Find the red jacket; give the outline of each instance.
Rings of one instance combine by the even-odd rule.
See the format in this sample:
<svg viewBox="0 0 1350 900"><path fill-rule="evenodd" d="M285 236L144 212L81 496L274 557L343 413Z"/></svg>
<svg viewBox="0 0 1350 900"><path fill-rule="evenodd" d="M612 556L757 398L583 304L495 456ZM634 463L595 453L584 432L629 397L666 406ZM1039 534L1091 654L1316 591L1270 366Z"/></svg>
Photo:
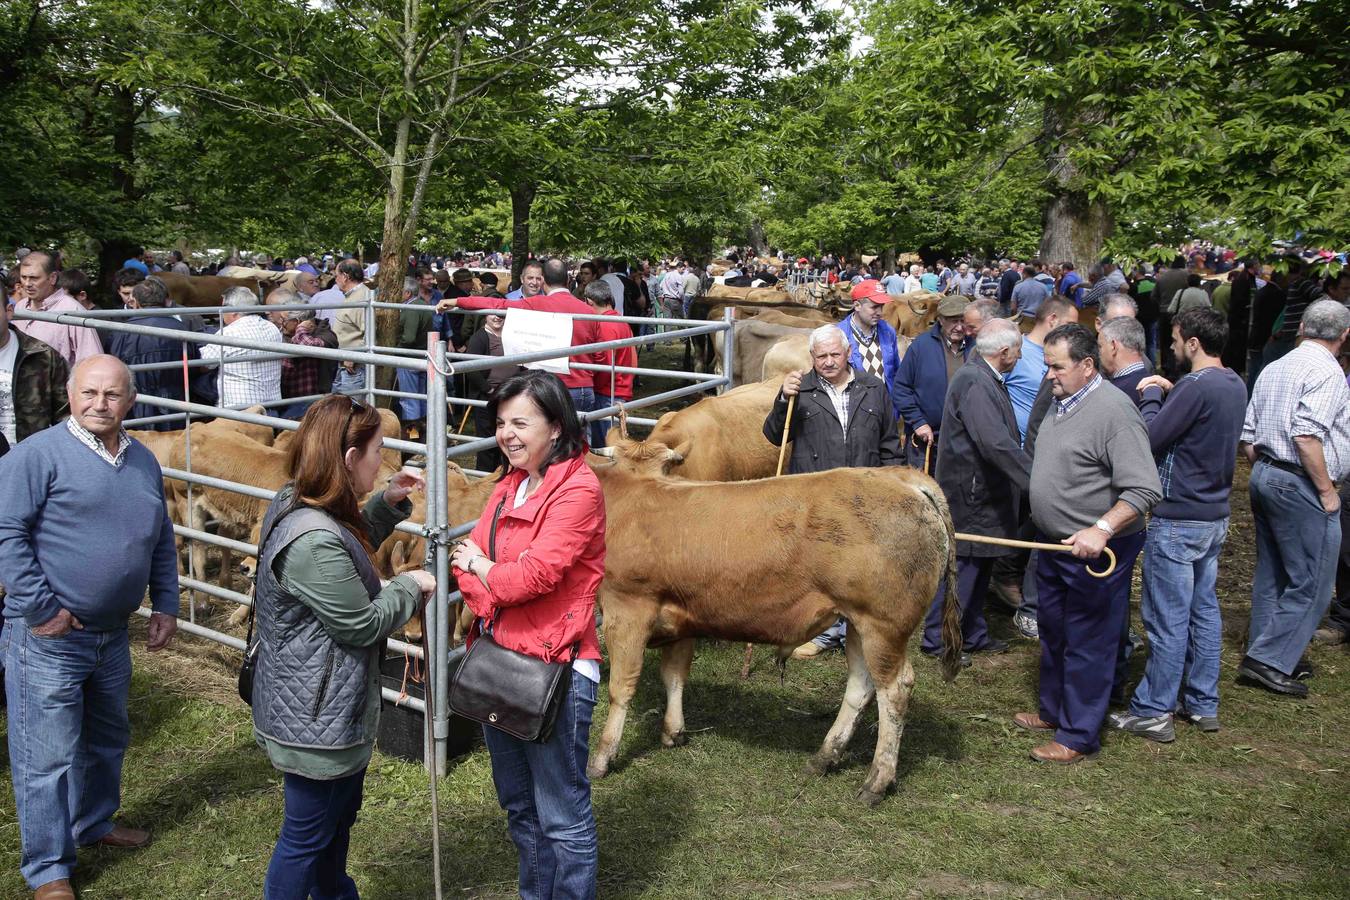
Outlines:
<svg viewBox="0 0 1350 900"><path fill-rule="evenodd" d="M539 488L517 509L512 509L517 489L527 475L523 470L511 470L494 489L470 538L487 553L493 512L505 500L497 525L496 563L487 575L488 588L475 576L454 568L465 603L479 618L496 618L492 635L501 646L552 662L569 658L571 646L580 640L578 659L601 659L596 632L595 599L604 571L606 517L603 493L595 475L580 456L550 465Z"/></svg>
<svg viewBox="0 0 1350 900"><path fill-rule="evenodd" d="M457 306L466 309L495 309L515 307L547 312L594 315L596 310L566 291L559 291L551 294L541 294L530 298L508 299L470 296L455 299ZM576 346L600 342L598 321L573 319L572 346ZM558 376L567 388L587 388L593 385L593 372L573 368L568 374ZM572 362L600 364L605 361L603 354L596 352L569 357Z"/></svg>
<svg viewBox="0 0 1350 900"><path fill-rule="evenodd" d="M611 373L607 371L594 371L594 389L596 393L614 397L621 400L631 400L633 396L634 375L630 373L615 372L613 378L613 388L611 392ZM608 366L612 360L615 365L627 367L638 367L637 347L629 346L617 350L601 351L601 364ZM599 340L604 341L632 338L633 334L628 322L598 322ZM604 315L619 316L616 310L605 310Z"/></svg>

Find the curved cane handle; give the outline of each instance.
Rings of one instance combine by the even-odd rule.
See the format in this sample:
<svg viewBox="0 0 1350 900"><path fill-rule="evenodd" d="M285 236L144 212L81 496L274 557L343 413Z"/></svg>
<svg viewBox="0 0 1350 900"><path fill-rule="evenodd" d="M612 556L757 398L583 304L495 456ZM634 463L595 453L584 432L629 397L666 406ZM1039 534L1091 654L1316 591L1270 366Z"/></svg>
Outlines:
<svg viewBox="0 0 1350 900"><path fill-rule="evenodd" d="M1110 547L1104 547L1102 552L1106 555L1108 562L1106 569L1102 571L1094 571L1089 564L1086 568L1087 573L1093 577L1098 578L1104 578L1109 576L1115 571L1117 563L1116 556Z"/></svg>

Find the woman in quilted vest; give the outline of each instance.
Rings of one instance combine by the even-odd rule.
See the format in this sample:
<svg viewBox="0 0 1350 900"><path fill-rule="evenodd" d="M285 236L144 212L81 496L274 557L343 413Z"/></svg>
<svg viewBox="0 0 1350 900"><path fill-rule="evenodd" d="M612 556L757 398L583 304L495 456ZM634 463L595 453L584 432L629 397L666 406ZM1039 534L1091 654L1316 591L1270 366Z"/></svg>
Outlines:
<svg viewBox="0 0 1350 900"><path fill-rule="evenodd" d="M303 900L308 897L357 898L356 886L346 871L349 834L361 804L364 778L377 731L380 703L378 660L386 638L415 612L435 586L434 577L421 570L404 573L383 585L371 560L372 552L411 511L408 493L425 485L421 475L407 469L394 474L382 490L372 494L380 470L382 429L379 412L352 397L331 394L315 403L305 414L287 460L291 480L268 508L261 531L255 604L259 647L253 693L255 736L274 766L284 773L284 821L267 871L264 893L267 900ZM370 494L362 511L357 498Z"/></svg>
<svg viewBox="0 0 1350 900"><path fill-rule="evenodd" d="M542 743L525 742L489 725L483 726L499 802L507 813L509 830L519 853L519 891L522 898L592 898L596 893L597 837L586 767L589 732L598 689L600 652L596 633L595 598L605 567L605 506L599 482L586 464L583 431L568 391L555 375L528 370L504 381L490 406L496 425L497 442L510 466L493 491L469 540L457 547L451 561L466 604L502 647L551 662L572 660L572 676L550 739Z"/></svg>

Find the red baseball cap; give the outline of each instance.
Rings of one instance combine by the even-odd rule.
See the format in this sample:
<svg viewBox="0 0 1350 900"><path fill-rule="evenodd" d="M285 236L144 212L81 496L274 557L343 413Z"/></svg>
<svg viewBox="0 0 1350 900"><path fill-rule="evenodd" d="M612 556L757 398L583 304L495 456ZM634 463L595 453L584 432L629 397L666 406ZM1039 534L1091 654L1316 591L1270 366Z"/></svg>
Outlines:
<svg viewBox="0 0 1350 900"><path fill-rule="evenodd" d="M887 292L880 282L874 279L865 279L853 287L851 291L851 297L852 301L869 300L877 304L884 304L893 299Z"/></svg>
<svg viewBox="0 0 1350 900"><path fill-rule="evenodd" d="M796 261L800 264L809 264L809 260L805 257L801 257Z"/></svg>

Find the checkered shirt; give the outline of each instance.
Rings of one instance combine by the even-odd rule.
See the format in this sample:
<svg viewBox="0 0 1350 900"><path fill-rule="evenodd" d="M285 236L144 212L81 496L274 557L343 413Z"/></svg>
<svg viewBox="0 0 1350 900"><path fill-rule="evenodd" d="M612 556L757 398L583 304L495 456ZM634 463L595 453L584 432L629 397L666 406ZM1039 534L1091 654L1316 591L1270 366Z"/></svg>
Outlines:
<svg viewBox="0 0 1350 900"><path fill-rule="evenodd" d="M1069 397L1057 402L1056 418L1061 417L1078 406L1088 394L1101 385L1102 381L1102 376L1098 374L1083 387Z"/></svg>
<svg viewBox="0 0 1350 900"><path fill-rule="evenodd" d="M282 360L282 369L280 379L282 398L302 397L327 392L327 385L320 391L320 360L312 357L293 357ZM322 339L304 331L296 331L288 341L296 345L321 348L325 346Z"/></svg>
<svg viewBox="0 0 1350 900"><path fill-rule="evenodd" d="M1121 378L1139 371L1146 370L1147 366L1141 361L1126 366L1114 373L1113 378Z"/></svg>
<svg viewBox="0 0 1350 900"><path fill-rule="evenodd" d="M817 378L820 384L833 405L840 423L842 430L846 435L849 417L849 392L855 383L855 377L850 369L848 382L841 388L836 388L824 378Z"/></svg>
<svg viewBox="0 0 1350 900"><path fill-rule="evenodd" d="M1350 470L1350 391L1344 375L1329 349L1314 341L1306 340L1285 356L1262 369L1247 409L1240 440L1255 446L1258 452L1288 463L1302 465L1293 437L1307 436L1320 438L1329 478L1339 482Z"/></svg>
<svg viewBox="0 0 1350 900"><path fill-rule="evenodd" d="M103 460L116 468L120 468L125 460L126 452L131 442L130 438L124 429L119 428L118 449L115 455L109 453L103 441L79 424L73 415L67 419L68 430L84 444L92 450Z"/></svg>
<svg viewBox="0 0 1350 900"><path fill-rule="evenodd" d="M230 362L234 358L255 355L256 351L236 347L206 344L200 348L201 358L222 361L218 374L219 406L237 409L281 399L280 382L282 367L282 360ZM284 339L277 327L260 314L245 314L221 330L221 336L283 345Z"/></svg>

